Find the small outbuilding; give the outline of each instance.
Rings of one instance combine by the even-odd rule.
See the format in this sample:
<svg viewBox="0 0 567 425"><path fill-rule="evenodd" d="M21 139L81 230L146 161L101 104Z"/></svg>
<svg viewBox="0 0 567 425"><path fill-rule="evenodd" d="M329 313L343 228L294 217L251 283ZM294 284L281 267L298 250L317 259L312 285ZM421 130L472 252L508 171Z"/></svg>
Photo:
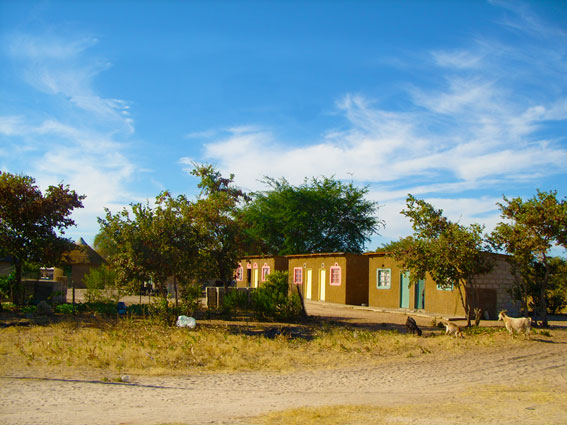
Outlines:
<svg viewBox="0 0 567 425"><path fill-rule="evenodd" d="M312 300L353 305L363 305L368 303L368 257L360 254L346 253L318 253L310 254L288 255L290 287L295 291L297 286L306 300Z"/></svg>
<svg viewBox="0 0 567 425"><path fill-rule="evenodd" d="M410 285L410 272L403 270L390 254L386 252L375 252L364 254L368 259L368 271L369 291L368 296L369 306L385 308L404 309L414 311L423 311L451 316L464 317L465 313L460 291L452 284L440 284L436 282L427 274L425 279L414 285ZM512 288L514 284L514 277L505 255L486 253L494 260L494 269L488 274L475 276L472 282L462 288L462 297L472 308L479 307L484 311L484 318L496 319L499 310L506 309L512 312L517 312L519 307L510 294ZM470 289L474 283L476 290L476 294Z"/></svg>
<svg viewBox="0 0 567 425"><path fill-rule="evenodd" d="M276 255L272 256L256 255L258 256L246 256L241 259L235 272L235 276L236 286L240 288L257 288L262 285L262 283L266 281L268 275L275 271L288 271L288 259L285 257Z"/></svg>
<svg viewBox="0 0 567 425"><path fill-rule="evenodd" d="M104 264L106 264L106 260L85 242L83 238L79 238L75 245L74 249L63 254L62 260L63 266L63 273L67 278L69 288L74 284L76 288L87 288L82 278L94 267L99 267Z"/></svg>

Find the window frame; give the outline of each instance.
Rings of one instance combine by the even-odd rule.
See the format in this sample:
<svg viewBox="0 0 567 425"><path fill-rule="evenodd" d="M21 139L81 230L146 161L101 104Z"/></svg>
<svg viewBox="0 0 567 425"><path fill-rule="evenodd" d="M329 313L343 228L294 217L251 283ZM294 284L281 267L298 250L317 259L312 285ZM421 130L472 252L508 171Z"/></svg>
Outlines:
<svg viewBox="0 0 567 425"><path fill-rule="evenodd" d="M329 285L334 286L341 286L342 280L342 268L337 264L339 263L335 263L335 265L330 267L329 280ZM338 282L334 279L333 272L337 272L338 270Z"/></svg>
<svg viewBox="0 0 567 425"><path fill-rule="evenodd" d="M236 281L242 282L243 281L243 277L244 275L243 270L244 270L242 265L240 263L236 271Z"/></svg>
<svg viewBox="0 0 567 425"><path fill-rule="evenodd" d="M262 272L261 281L264 282L267 280L267 276L270 274L271 270L270 266L266 263L262 266Z"/></svg>
<svg viewBox="0 0 567 425"><path fill-rule="evenodd" d="M391 289L392 281L392 272L391 268L377 268L376 273L376 289L381 290L386 290ZM381 272L387 272L388 276L388 284L384 286L380 285L380 278Z"/></svg>
<svg viewBox="0 0 567 425"><path fill-rule="evenodd" d="M303 268L301 267L295 267L294 269L293 282L294 284L299 285L303 283ZM299 280L298 278L299 275Z"/></svg>
<svg viewBox="0 0 567 425"><path fill-rule="evenodd" d="M455 286L453 282L447 282L447 284L443 285L440 284L436 282L436 289L439 291L453 291Z"/></svg>

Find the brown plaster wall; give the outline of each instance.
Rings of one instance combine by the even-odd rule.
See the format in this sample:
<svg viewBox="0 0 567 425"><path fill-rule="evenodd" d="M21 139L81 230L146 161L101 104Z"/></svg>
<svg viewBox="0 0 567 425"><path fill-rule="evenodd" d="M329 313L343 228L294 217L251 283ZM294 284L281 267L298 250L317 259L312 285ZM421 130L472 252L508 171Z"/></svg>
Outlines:
<svg viewBox="0 0 567 425"><path fill-rule="evenodd" d="M313 300L320 300L321 286L324 284L325 302L358 305L368 303L368 279L367 275L368 261L365 256L354 254L308 254L288 256L289 264L289 279L291 290L296 291L295 286L299 286L301 293L305 298ZM331 268L336 265L341 268L341 285L330 285ZM303 269L303 283L299 285L293 284L294 270L297 266ZM307 294L307 274L311 270L311 285L310 298ZM321 270L325 270L325 282L320 282Z"/></svg>
<svg viewBox="0 0 567 425"><path fill-rule="evenodd" d="M369 292L369 306L388 308L400 308L400 302L401 292L400 288L401 282L401 275L403 271L393 258L383 253L368 254L369 260L368 272ZM437 289L437 285L428 274L425 280L425 293L424 310L430 312L448 315L462 316L464 313L457 288L450 291L441 291ZM390 289L377 289L377 269L391 269L391 282ZM409 310L416 309L415 300L416 285L410 286L409 303Z"/></svg>
<svg viewBox="0 0 567 425"><path fill-rule="evenodd" d="M239 262L243 268L243 277L242 281L236 281L237 287L241 288L252 287L252 283L254 279L254 264L257 264L258 274L258 285L262 286L263 283L262 278L262 268L266 263L270 268L270 273L277 271L288 271L288 261L286 257L280 256L249 256L242 258ZM248 265L252 266L250 276L248 275L247 268Z"/></svg>

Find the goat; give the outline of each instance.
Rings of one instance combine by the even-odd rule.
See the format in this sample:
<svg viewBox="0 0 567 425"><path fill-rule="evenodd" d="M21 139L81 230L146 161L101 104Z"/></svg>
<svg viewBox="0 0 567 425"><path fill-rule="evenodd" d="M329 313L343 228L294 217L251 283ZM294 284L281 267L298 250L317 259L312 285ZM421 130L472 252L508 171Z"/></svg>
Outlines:
<svg viewBox="0 0 567 425"><path fill-rule="evenodd" d="M507 316L506 311L502 310L498 316L498 321L502 320L504 323L506 328L511 335L516 334L523 333L525 338L530 339L531 319L527 317L514 318Z"/></svg>
<svg viewBox="0 0 567 425"><path fill-rule="evenodd" d="M422 331L421 330L418 326L416 322L412 317L408 316L407 320L405 325L408 332L412 334L417 333L418 337L422 335Z"/></svg>
<svg viewBox="0 0 567 425"><path fill-rule="evenodd" d="M456 339L457 338L464 338L463 332L461 327L454 323L448 322L442 322L446 329L445 335L454 335Z"/></svg>

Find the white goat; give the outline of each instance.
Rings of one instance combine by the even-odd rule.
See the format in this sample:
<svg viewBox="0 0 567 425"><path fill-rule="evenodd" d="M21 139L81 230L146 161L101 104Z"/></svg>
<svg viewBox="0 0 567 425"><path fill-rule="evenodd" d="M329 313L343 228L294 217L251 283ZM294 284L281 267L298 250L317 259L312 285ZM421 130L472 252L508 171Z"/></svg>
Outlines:
<svg viewBox="0 0 567 425"><path fill-rule="evenodd" d="M514 318L507 316L506 311L504 310L499 313L498 320L504 321L505 326L511 335L515 333L523 333L525 338L526 336L529 340L530 338L531 319L526 317Z"/></svg>
<svg viewBox="0 0 567 425"><path fill-rule="evenodd" d="M464 338L463 332L462 328L454 323L448 322L442 322L446 329L446 335L454 335L455 338Z"/></svg>

